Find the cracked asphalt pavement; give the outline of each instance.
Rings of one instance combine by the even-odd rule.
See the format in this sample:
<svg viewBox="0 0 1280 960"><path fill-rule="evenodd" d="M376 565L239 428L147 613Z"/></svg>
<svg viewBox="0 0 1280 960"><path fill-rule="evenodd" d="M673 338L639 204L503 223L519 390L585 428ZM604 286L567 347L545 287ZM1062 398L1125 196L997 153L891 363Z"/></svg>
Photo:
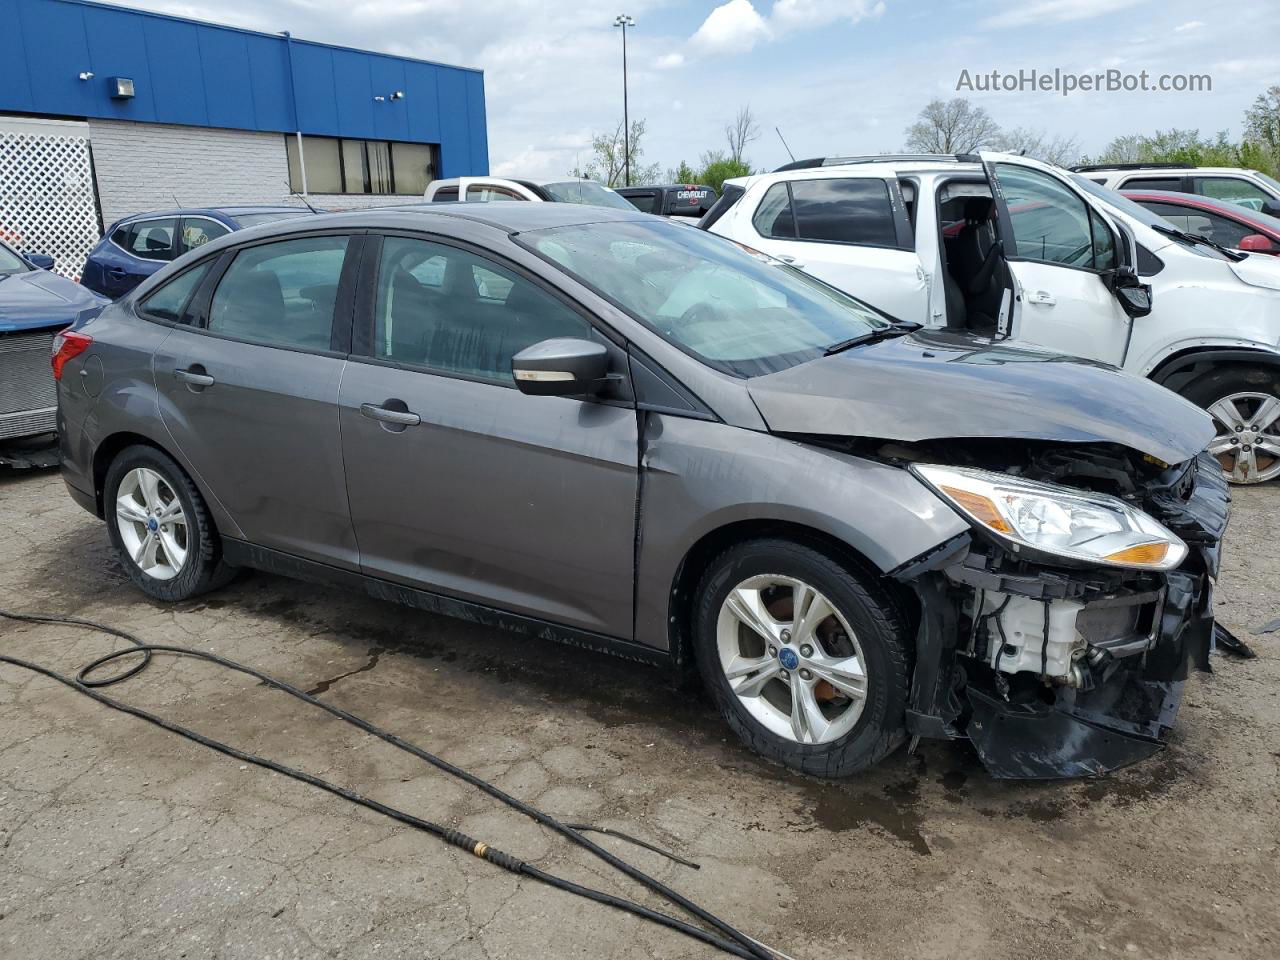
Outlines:
<svg viewBox="0 0 1280 960"><path fill-rule="evenodd" d="M740 748L703 698L673 688L651 669L260 573L196 602L160 606L133 589L110 550L104 526L71 503L56 472L0 474L0 606L114 623L151 642L186 644L239 660L293 683L412 740L556 815L624 830L699 861L697 872L604 837L601 842L795 960L982 957L986 960L1092 957L1273 958L1280 954L1280 776L1280 634L1249 633L1280 614L1280 487L1238 490L1218 597L1218 617L1259 651L1254 662L1214 657L1215 673L1192 679L1169 750L1120 774L1084 783L1007 783L990 780L966 745L925 743L857 779L832 784L788 774ZM505 872L416 831L298 782L240 763L108 709L44 678L0 665L0 957L28 960L183 958L703 958L718 954L679 935ZM357 730L241 675L201 662L159 656L148 671L110 694L239 747L309 771L474 836L568 878L661 905L601 863L497 802ZM0 650L70 673L120 642L67 626L0 623Z"/></svg>

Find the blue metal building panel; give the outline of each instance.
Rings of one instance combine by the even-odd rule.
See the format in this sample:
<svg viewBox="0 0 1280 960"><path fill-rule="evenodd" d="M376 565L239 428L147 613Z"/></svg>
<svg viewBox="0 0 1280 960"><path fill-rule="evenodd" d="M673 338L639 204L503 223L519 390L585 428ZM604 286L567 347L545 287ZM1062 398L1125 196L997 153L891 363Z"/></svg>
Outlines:
<svg viewBox="0 0 1280 960"><path fill-rule="evenodd" d="M483 75L479 71L265 34L82 0L0 0L0 111L78 118L102 118L288 133L300 128L304 134L440 144L442 177L488 172ZM133 99L112 99L109 80L116 75L134 80ZM93 78L79 80L81 72L92 72Z"/></svg>

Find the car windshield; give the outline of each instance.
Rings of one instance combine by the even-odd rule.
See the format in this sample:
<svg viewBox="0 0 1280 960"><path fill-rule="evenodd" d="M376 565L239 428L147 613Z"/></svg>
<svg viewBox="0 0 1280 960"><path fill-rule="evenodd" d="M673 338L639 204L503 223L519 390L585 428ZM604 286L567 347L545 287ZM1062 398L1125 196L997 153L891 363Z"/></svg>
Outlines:
<svg viewBox="0 0 1280 960"><path fill-rule="evenodd" d="M546 190L556 202L561 202L594 205L629 210L635 209L627 200L612 190L593 180L573 180L569 181L542 184L542 189Z"/></svg>
<svg viewBox="0 0 1280 960"><path fill-rule="evenodd" d="M4 245L0 243L0 276L6 276L26 272L31 268L14 252Z"/></svg>
<svg viewBox="0 0 1280 960"><path fill-rule="evenodd" d="M258 225L302 217L308 215L310 211L304 209L297 210L251 213L233 215L236 222L243 228L253 227Z"/></svg>
<svg viewBox="0 0 1280 960"><path fill-rule="evenodd" d="M517 241L607 298L671 342L711 366L740 377L763 376L821 356L829 347L893 328L892 322L878 311L805 274L757 251L696 229L664 221L615 221L541 229L518 234Z"/></svg>
<svg viewBox="0 0 1280 960"><path fill-rule="evenodd" d="M1280 181L1279 181L1265 173L1259 171L1255 171L1255 175L1274 189L1275 191L1280 192Z"/></svg>
<svg viewBox="0 0 1280 960"><path fill-rule="evenodd" d="M1146 226L1168 236L1168 231L1184 235L1170 237L1193 252L1211 259L1225 260L1229 258L1205 242L1191 240L1173 224L1115 190L1100 185L1078 174L1074 174L1073 179L1077 185L1113 208Z"/></svg>

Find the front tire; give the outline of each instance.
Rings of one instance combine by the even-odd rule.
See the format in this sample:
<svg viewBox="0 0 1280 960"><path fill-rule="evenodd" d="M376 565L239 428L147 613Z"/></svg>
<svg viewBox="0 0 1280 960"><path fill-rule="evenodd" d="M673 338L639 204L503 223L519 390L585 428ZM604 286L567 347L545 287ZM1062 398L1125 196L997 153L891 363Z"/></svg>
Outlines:
<svg viewBox="0 0 1280 960"><path fill-rule="evenodd" d="M202 496L187 475L170 457L151 447L138 445L126 448L112 461L104 483L104 512L111 541L132 581L148 595L164 601L182 601L217 588L228 582L236 572L221 561L221 543Z"/></svg>
<svg viewBox="0 0 1280 960"><path fill-rule="evenodd" d="M904 626L892 602L883 592L822 552L791 541L771 539L743 542L713 559L699 585L692 632L700 674L726 721L745 744L767 758L798 772L829 778L844 777L872 767L903 742L910 664Z"/></svg>
<svg viewBox="0 0 1280 960"><path fill-rule="evenodd" d="M1229 366L1208 371L1185 387L1182 395L1208 411L1213 418L1217 432L1209 448L1221 465L1229 482L1243 485L1261 483L1280 477L1280 371L1261 367Z"/></svg>

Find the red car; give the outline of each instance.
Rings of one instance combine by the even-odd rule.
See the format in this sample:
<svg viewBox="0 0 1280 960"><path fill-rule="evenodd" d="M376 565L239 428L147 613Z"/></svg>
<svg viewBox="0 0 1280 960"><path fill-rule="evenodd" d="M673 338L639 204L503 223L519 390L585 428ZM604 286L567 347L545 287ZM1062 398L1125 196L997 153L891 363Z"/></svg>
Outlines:
<svg viewBox="0 0 1280 960"><path fill-rule="evenodd" d="M1176 192L1148 190L1121 191L1123 195L1188 233L1201 235L1226 247L1258 253L1280 255L1280 219L1236 204L1203 196Z"/></svg>

